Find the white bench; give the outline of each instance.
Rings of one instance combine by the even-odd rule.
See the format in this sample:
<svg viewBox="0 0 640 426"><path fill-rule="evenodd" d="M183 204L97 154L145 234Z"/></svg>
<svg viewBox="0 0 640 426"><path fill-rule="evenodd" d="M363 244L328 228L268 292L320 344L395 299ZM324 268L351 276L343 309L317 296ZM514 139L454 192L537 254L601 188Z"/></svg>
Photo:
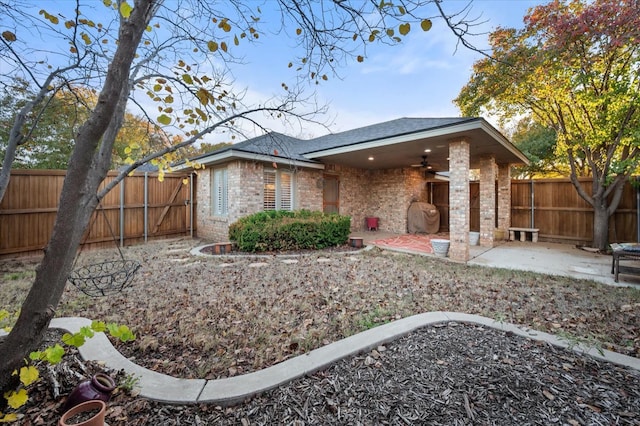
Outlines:
<svg viewBox="0 0 640 426"><path fill-rule="evenodd" d="M516 232L519 232L520 241L526 241L527 233L531 233L531 240L534 244L538 242L539 228L529 228L513 227L509 227L509 240L514 241L516 236Z"/></svg>

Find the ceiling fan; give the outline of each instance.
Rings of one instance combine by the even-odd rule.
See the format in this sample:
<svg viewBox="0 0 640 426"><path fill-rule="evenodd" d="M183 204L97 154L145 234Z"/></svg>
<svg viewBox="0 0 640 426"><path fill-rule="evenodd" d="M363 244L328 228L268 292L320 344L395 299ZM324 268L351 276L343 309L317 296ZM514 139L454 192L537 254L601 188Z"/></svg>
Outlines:
<svg viewBox="0 0 640 426"><path fill-rule="evenodd" d="M428 163L427 159L427 155L422 155L422 161L418 164L412 164L411 167L418 167L426 169L432 169L432 166Z"/></svg>

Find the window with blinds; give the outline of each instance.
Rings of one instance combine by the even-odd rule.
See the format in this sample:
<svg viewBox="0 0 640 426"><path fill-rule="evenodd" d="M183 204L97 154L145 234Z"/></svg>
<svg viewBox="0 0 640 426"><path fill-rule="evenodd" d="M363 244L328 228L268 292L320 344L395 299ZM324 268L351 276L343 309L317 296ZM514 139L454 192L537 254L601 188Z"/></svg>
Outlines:
<svg viewBox="0 0 640 426"><path fill-rule="evenodd" d="M264 171L264 191L263 206L263 210L276 210L276 174L275 170L273 171Z"/></svg>
<svg viewBox="0 0 640 426"><path fill-rule="evenodd" d="M228 194L227 171L226 167L221 169L214 169L212 175L212 182L211 186L212 196L212 215L217 216L223 216L228 214Z"/></svg>
<svg viewBox="0 0 640 426"><path fill-rule="evenodd" d="M294 205L293 200L293 174L290 172L275 170L264 170L264 187L263 210L293 210Z"/></svg>

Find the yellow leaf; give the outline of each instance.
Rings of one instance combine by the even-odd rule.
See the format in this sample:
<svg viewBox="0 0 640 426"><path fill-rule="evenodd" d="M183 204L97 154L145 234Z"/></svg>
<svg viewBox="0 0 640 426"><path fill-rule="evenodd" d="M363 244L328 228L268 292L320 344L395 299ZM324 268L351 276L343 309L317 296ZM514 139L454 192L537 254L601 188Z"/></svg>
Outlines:
<svg viewBox="0 0 640 426"><path fill-rule="evenodd" d="M2 413L0 413L0 423L7 423L16 422L18 418L16 413L8 413L3 416L2 417Z"/></svg>
<svg viewBox="0 0 640 426"><path fill-rule="evenodd" d="M188 178L184 178L182 181L184 185L188 185L189 181L189 179Z"/></svg>
<svg viewBox="0 0 640 426"><path fill-rule="evenodd" d="M165 97L164 100L167 104L170 104L174 102L174 98L170 95L169 95Z"/></svg>
<svg viewBox="0 0 640 426"><path fill-rule="evenodd" d="M227 46L226 42L222 42L220 46L223 51L226 52L227 52Z"/></svg>
<svg viewBox="0 0 640 426"><path fill-rule="evenodd" d="M126 1L123 1L120 5L120 14L125 18L129 18L130 14L133 9Z"/></svg>
<svg viewBox="0 0 640 426"><path fill-rule="evenodd" d="M3 33L2 31L2 36L6 41L11 42L16 41L17 38L16 38L15 34L10 31L4 31Z"/></svg>
<svg viewBox="0 0 640 426"><path fill-rule="evenodd" d="M11 391L4 394L8 404L11 408L16 409L20 407L26 403L28 399L27 391L25 389L21 389L18 391Z"/></svg>
<svg viewBox="0 0 640 426"><path fill-rule="evenodd" d="M431 20L427 19L426 19L421 22L421 27L423 31L428 31L431 29L432 25L432 24Z"/></svg>
<svg viewBox="0 0 640 426"><path fill-rule="evenodd" d="M183 81L187 84L193 84L193 80L191 76L187 74L183 74L182 77Z"/></svg>
<svg viewBox="0 0 640 426"><path fill-rule="evenodd" d="M158 122L164 125L169 125L171 122L171 118L164 114L161 114L157 119Z"/></svg>
<svg viewBox="0 0 640 426"><path fill-rule="evenodd" d="M360 55L357 56L357 61L361 63L362 62L364 61L364 57Z"/></svg>
<svg viewBox="0 0 640 426"><path fill-rule="evenodd" d="M31 366L25 366L20 369L20 381L26 386L27 386L36 381L39 377L39 372L35 367Z"/></svg>
<svg viewBox="0 0 640 426"><path fill-rule="evenodd" d="M296 30L296 34L299 35L303 34L302 33L302 29L301 28L297 28Z"/></svg>
<svg viewBox="0 0 640 426"><path fill-rule="evenodd" d="M132 150L131 147L127 146L126 148L125 146L124 153L128 155L131 154Z"/></svg>
<svg viewBox="0 0 640 426"><path fill-rule="evenodd" d="M234 39L234 43L237 47L239 44L239 40L237 36L235 36Z"/></svg>
<svg viewBox="0 0 640 426"><path fill-rule="evenodd" d="M81 36L86 45L90 45L91 43L91 41L89 37L86 33L82 33Z"/></svg>
<svg viewBox="0 0 640 426"><path fill-rule="evenodd" d="M394 30L390 28L386 30L387 35L390 37L392 37L394 34Z"/></svg>
<svg viewBox="0 0 640 426"><path fill-rule="evenodd" d="M66 21L65 23L65 27L68 29L70 29L75 26L75 23L72 21Z"/></svg>
<svg viewBox="0 0 640 426"><path fill-rule="evenodd" d="M208 48L211 52L214 52L218 50L218 43L217 43L213 41L209 41L207 44Z"/></svg>
<svg viewBox="0 0 640 426"><path fill-rule="evenodd" d="M404 23L399 26L399 31L401 35L406 36L410 31L410 24L408 23Z"/></svg>

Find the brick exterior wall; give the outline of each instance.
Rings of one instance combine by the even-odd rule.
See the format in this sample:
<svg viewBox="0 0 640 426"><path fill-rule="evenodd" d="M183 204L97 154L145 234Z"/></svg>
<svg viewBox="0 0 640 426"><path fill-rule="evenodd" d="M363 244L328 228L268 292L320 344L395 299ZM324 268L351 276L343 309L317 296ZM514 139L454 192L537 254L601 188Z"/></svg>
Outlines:
<svg viewBox="0 0 640 426"><path fill-rule="evenodd" d="M506 239L508 235L508 229L511 225L511 168L509 164L499 164L498 169L498 224L497 228L503 231L504 238Z"/></svg>
<svg viewBox="0 0 640 426"><path fill-rule="evenodd" d="M470 149L468 140L463 139L459 140L450 141L449 145L450 169L449 194L449 204L450 214L449 218L450 236L449 258L457 261L466 262L469 258L469 230L470 200L469 189Z"/></svg>
<svg viewBox="0 0 640 426"><path fill-rule="evenodd" d="M263 210L263 174L265 167L272 168L261 163L246 161L235 161L226 164L206 169L198 172L198 186L197 190L198 208L197 216L198 224L198 237L208 239L219 242L228 240L228 226L240 218ZM322 210L322 189L321 185L322 171L310 169L299 169L294 171L294 190L293 197L295 209ZM211 196L212 173L215 168L227 168L228 198L228 216L215 216L211 213L212 194Z"/></svg>
<svg viewBox="0 0 640 426"><path fill-rule="evenodd" d="M407 229L407 209L412 201L427 201L426 184L420 169L403 169L367 170L348 168L335 165L331 167L340 178L340 214L352 216L352 231L366 231L365 217L378 217L379 230L397 233L405 233Z"/></svg>
<svg viewBox="0 0 640 426"><path fill-rule="evenodd" d="M494 232L496 221L495 213L496 199L495 193L496 169L495 156L492 155L480 157L480 245L484 247L493 247L494 236Z"/></svg>

